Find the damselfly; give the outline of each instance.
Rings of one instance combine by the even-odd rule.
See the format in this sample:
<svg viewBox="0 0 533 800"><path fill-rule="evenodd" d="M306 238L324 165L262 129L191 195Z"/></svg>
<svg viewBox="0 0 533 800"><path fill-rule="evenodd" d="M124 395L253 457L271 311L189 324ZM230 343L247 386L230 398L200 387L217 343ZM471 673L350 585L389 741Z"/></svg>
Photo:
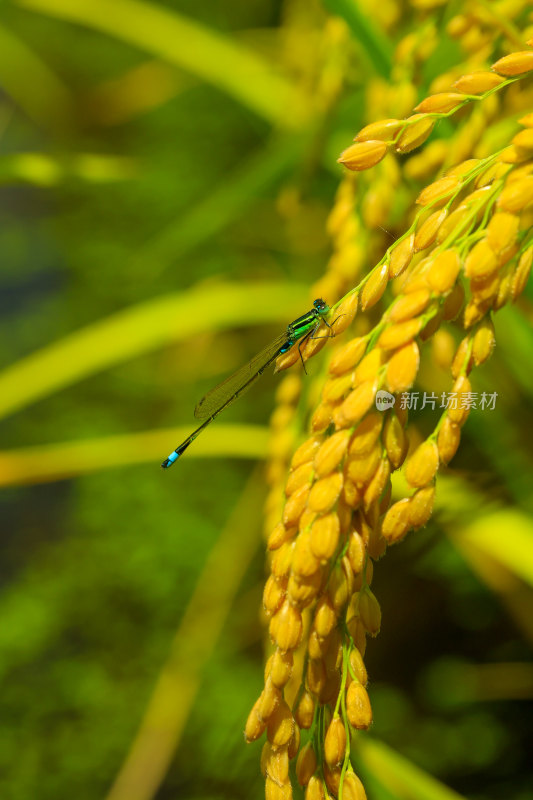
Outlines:
<svg viewBox="0 0 533 800"><path fill-rule="evenodd" d="M170 467L183 453L197 437L218 415L222 411L249 389L265 370L278 356L288 351L298 341L301 357L301 347L306 340L312 337L322 322L331 329L326 319L330 309L324 300L316 299L311 310L288 325L286 331L278 337L245 365L210 391L200 400L195 409L194 416L205 421L176 448L161 465L164 469Z"/></svg>

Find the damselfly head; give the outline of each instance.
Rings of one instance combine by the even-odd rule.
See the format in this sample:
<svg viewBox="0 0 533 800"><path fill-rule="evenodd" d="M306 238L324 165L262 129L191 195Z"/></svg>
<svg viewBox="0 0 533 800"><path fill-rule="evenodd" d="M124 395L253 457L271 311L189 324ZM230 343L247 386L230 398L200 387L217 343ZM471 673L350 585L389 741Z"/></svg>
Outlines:
<svg viewBox="0 0 533 800"><path fill-rule="evenodd" d="M326 302L322 299L318 298L319 299L314 300L313 305L316 310L320 312L323 312L329 310L329 308Z"/></svg>

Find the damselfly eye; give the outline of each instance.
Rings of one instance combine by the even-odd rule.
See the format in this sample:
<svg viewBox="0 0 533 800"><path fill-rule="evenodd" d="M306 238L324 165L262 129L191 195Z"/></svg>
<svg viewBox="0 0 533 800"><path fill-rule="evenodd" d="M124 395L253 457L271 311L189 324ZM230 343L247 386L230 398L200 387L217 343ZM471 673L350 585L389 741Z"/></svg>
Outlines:
<svg viewBox="0 0 533 800"><path fill-rule="evenodd" d="M323 310L327 305L324 300L320 299L316 299L313 303L315 309L319 310Z"/></svg>

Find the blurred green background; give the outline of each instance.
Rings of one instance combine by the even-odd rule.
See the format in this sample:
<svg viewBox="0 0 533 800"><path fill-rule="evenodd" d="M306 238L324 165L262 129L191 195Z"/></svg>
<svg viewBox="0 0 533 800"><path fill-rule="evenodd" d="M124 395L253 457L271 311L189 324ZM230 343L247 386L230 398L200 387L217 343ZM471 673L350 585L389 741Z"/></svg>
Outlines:
<svg viewBox="0 0 533 800"><path fill-rule="evenodd" d="M206 3L115 0L23 0L2 3L0 21L0 186L1 319L0 360L2 572L0 602L0 796L6 800L181 798L260 798L264 790L259 768L260 743L245 747L242 732L249 709L261 689L263 638L258 616L265 565L260 508L266 493L262 469L276 381L271 375L224 415L171 472L162 474L157 465L193 426L192 409L202 394L309 306L310 285L321 276L330 251L324 225L341 175L334 158L362 123L367 76L389 80L394 43L418 23L414 10L400 3L392 33L367 3L255 0ZM375 723L355 753L370 799L471 797L522 800L533 797L527 746L531 728L533 614L531 291L518 309L503 311L496 323L499 351L481 372L475 388L500 392L497 411L470 415L460 453L441 482L435 521L379 562L374 587L383 609L382 633L366 650ZM416 81L422 97L433 77L458 58L457 45L443 35L438 57Z"/></svg>

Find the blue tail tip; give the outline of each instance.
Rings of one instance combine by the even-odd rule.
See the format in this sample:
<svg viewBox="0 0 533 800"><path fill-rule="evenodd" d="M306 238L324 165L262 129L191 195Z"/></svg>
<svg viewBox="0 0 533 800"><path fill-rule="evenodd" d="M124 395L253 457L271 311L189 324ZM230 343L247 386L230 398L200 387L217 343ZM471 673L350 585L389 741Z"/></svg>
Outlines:
<svg viewBox="0 0 533 800"><path fill-rule="evenodd" d="M175 451L169 455L160 466L164 469L170 468L169 467L178 459L179 455L179 453L175 452Z"/></svg>

